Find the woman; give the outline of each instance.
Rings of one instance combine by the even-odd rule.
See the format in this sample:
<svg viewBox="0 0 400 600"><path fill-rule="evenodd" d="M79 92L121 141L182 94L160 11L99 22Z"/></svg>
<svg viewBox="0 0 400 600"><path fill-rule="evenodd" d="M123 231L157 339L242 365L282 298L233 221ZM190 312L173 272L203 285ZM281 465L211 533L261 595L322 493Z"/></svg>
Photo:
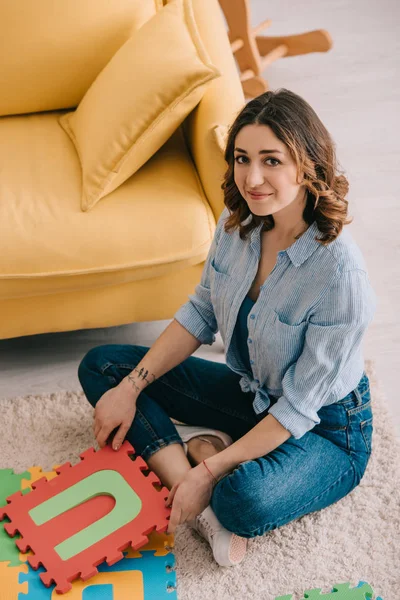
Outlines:
<svg viewBox="0 0 400 600"><path fill-rule="evenodd" d="M168 531L172 533L180 523L188 522L210 542L215 560L224 567L240 563L245 555L248 540L340 500L358 485L366 469L372 446L372 414L369 381L364 369L361 341L376 310L376 300L361 251L343 226L347 224L347 179L338 174L333 140L313 109L300 97L287 89L264 93L245 105L229 129L224 158L228 165L223 184L225 209L220 216L199 285L151 348L135 345L101 345L90 350L79 365L79 378L87 398L95 408L94 432L100 448L110 439L116 451L126 437L170 491L167 502L172 508ZM226 346L226 365L190 356L202 343L213 344L218 329ZM175 424L171 418L188 425Z"/></svg>

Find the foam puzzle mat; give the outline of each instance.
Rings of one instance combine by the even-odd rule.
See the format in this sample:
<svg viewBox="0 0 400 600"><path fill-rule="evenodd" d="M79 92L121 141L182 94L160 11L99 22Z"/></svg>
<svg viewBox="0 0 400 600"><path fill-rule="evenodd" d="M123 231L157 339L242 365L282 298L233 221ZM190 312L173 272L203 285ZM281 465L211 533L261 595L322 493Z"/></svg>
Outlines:
<svg viewBox="0 0 400 600"><path fill-rule="evenodd" d="M145 476L138 472L148 468L141 459L129 460L129 473L136 473L133 487L138 497L115 476L108 480L101 479L93 480L96 470L95 461L101 457L101 475L107 472L107 452L89 450L81 455L81 462L73 467L69 464L53 467L53 471L46 472L36 465L17 475L12 469L0 469L0 530L0 600L48 600L58 598L69 600L177 600L174 548L174 535L166 533L167 522L164 504L165 489L151 491L156 478L151 472ZM65 557L66 573L70 563L69 577L58 579L57 563L45 545L57 542L60 554ZM74 553L86 559L92 567L85 573L73 563ZM30 531L24 520L27 514L34 517L38 532ZM129 443L118 459L122 463L132 451ZM120 503L118 513L109 519L118 503L118 489L122 499L130 502ZM113 485L113 498L105 493L106 485ZM83 483L91 478L91 489L89 494ZM112 550L114 543L121 548L125 545L126 549L121 552ZM117 527L121 537L112 538ZM109 542L108 546L101 545L106 535ZM63 547L65 537L72 545ZM43 506L43 514L33 512ZM115 473L124 471L120 464ZM97 553L87 551L98 547ZM89 505L89 510L83 510L83 505ZM133 520L139 525L132 529ZM48 576L51 569L55 577ZM140 509L150 505L150 510ZM115 521L116 516L124 522ZM56 498L64 501L55 503ZM115 464L115 454L111 457Z"/></svg>
<svg viewBox="0 0 400 600"><path fill-rule="evenodd" d="M366 582L360 581L357 586L352 587L349 582L335 584L330 592L326 593L321 593L321 588L308 589L304 593L302 600L384 600L379 596L375 597L372 587ZM287 595L279 596L273 600L292 600L292 594Z"/></svg>
<svg viewBox="0 0 400 600"><path fill-rule="evenodd" d="M34 466L19 474L10 469L0 469L0 522L0 569L0 600L53 600L60 597L71 600L177 600L177 585L175 569L174 536L166 533L167 523L163 499L166 487L154 492L150 489L157 480L151 472L142 480L141 470L149 469L140 458L126 464L126 458L134 452L129 443L119 458L107 448L96 453L92 448L80 455L82 462L73 467L68 463L54 466L52 472L43 472L40 467ZM93 525L103 521L115 511L111 495L118 499L118 479L92 480L94 474L107 472L107 457L113 461L108 470L123 471L127 465L133 473L132 464L136 464L136 479L131 490L122 490L121 495L131 510L125 516L127 526L140 514L142 506L148 502L147 519L135 530L130 529L127 540L132 542L124 552L104 553L106 548L112 548L112 536L108 535L110 547L98 545L100 554L90 553L92 570L88 570L85 577L78 578L79 571L70 571L70 577L58 586L55 578L50 582L44 563L50 569L52 561L42 561L43 554L35 557L35 550L43 550L41 536L62 548L65 538L74 541L69 551L63 549L67 563L75 554L85 556L88 547L96 546L116 526L114 521L110 530L101 529L94 536ZM367 582L361 580L355 588L349 583L336 583L328 593L322 593L321 588L307 589L302 600L382 600ZM38 506L44 506L43 514L35 517L34 524L41 526L39 538L25 539L22 530L29 534L29 529L24 522L25 513L33 515ZM293 594L276 596L274 600L293 600ZM59 535L51 536L59 523L63 524ZM68 490L68 494L54 506L54 500ZM84 481L91 481L90 490L80 485ZM24 503L31 508L30 512L19 509ZM138 491L139 499L129 495L134 490ZM60 519L68 511L68 518L64 524ZM111 484L113 492L106 496ZM76 539L85 530L85 536Z"/></svg>

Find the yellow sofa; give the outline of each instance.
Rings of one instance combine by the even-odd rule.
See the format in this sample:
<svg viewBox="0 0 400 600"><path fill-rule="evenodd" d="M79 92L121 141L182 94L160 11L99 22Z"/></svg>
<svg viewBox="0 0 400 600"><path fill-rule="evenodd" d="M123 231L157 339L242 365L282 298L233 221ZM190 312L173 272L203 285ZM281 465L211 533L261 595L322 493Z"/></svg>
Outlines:
<svg viewBox="0 0 400 600"><path fill-rule="evenodd" d="M224 18L217 0L192 0L193 12L202 41L221 76L211 82L200 102L168 140L136 173L87 212L81 210L81 168L75 147L58 121L59 116L75 109L99 73L129 37L166 4L166 0L72 0L62 3L44 0L38 3L23 0L17 3L3 2L0 7L0 29L4 54L0 66L1 95L0 104L0 339L50 332L112 326L143 321L170 319L193 291L200 278L218 219L224 207L221 185L226 163L215 139L213 128L217 125L230 125L245 102L237 68L231 51Z"/></svg>

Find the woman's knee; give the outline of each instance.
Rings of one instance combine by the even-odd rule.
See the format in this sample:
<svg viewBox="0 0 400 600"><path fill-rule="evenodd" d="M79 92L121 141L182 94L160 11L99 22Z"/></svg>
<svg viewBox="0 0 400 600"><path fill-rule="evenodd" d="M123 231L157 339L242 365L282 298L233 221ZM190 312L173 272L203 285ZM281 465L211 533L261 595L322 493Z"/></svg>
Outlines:
<svg viewBox="0 0 400 600"><path fill-rule="evenodd" d="M266 531L275 527L272 520L277 516L273 514L274 508L274 501L264 482L253 481L244 470L237 469L225 477L215 486L211 501L211 506L222 525L230 531L242 537L251 538L262 534Z"/></svg>
<svg viewBox="0 0 400 600"><path fill-rule="evenodd" d="M78 367L78 378L88 400L94 406L102 395L111 388L117 386L120 381L139 364L145 354L148 352L149 348L145 346L122 344L106 344L91 348L83 357Z"/></svg>
<svg viewBox="0 0 400 600"><path fill-rule="evenodd" d="M98 346L90 349L84 356L79 364L78 369L78 377L82 386L89 371L91 372L99 370L99 366L100 362L99 360L100 356L104 358L104 346Z"/></svg>
<svg viewBox="0 0 400 600"><path fill-rule="evenodd" d="M85 366L88 365L92 368L98 364L100 358L102 360L105 358L107 358L109 345L100 345L91 348L83 357L80 363L80 366L83 365Z"/></svg>
<svg viewBox="0 0 400 600"><path fill-rule="evenodd" d="M103 373L107 368L120 363L133 363L141 360L142 355L147 351L146 347L136 346L132 346L121 344L105 344L91 348L83 357L78 367L78 376L81 384L88 372Z"/></svg>
<svg viewBox="0 0 400 600"><path fill-rule="evenodd" d="M111 380L105 381L107 364L113 364L112 356L116 345L108 345L93 346L83 357L78 366L77 374L82 388L89 402L94 406L107 389L113 387Z"/></svg>

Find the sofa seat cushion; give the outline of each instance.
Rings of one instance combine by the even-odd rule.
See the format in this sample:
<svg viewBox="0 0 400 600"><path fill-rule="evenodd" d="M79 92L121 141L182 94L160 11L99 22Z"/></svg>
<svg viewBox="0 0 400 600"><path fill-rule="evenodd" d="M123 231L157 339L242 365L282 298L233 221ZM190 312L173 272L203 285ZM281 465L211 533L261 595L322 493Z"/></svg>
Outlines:
<svg viewBox="0 0 400 600"><path fill-rule="evenodd" d="M0 172L1 184L0 207L0 298L6 298L53 294L118 284L135 280L160 276L200 263L206 259L216 226L215 218L202 189L180 127L162 147L131 177L112 193L113 197L99 201L92 211L82 212L80 203L82 180L81 168L74 146L57 121L62 111L0 118Z"/></svg>

